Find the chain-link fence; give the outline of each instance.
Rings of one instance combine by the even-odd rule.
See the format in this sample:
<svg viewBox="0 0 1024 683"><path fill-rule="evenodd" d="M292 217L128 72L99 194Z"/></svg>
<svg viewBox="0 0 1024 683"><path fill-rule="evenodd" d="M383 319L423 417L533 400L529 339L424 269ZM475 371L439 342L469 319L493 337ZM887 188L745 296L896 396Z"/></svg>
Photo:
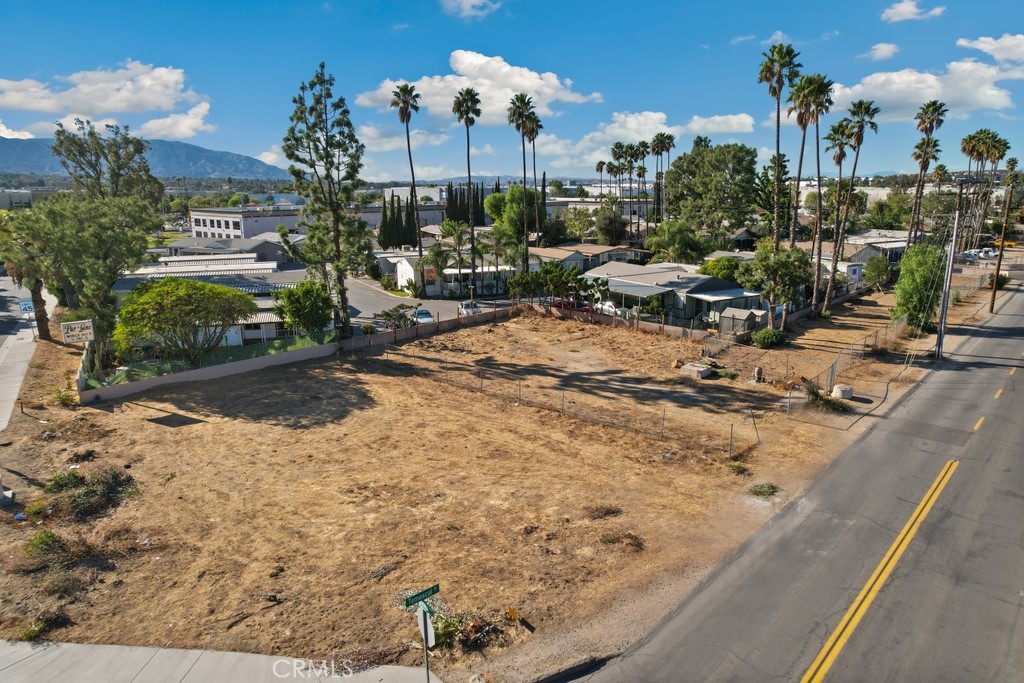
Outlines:
<svg viewBox="0 0 1024 683"><path fill-rule="evenodd" d="M838 375L872 353L883 353L893 349L897 341L906 331L908 325L906 314L887 326L879 329L848 345L838 352L835 360L824 370L814 377L810 378L811 382L815 384L825 393L831 392L837 382Z"/></svg>
<svg viewBox="0 0 1024 683"><path fill-rule="evenodd" d="M699 397L693 397L693 407L680 406L678 401L680 393L638 383L622 389L630 396L614 396L615 389L602 393L561 377L511 372L473 363L461 362L431 355L415 348L388 346L358 350L358 355L370 362L387 364L388 371L420 376L488 394L516 403L552 411L594 424L633 431L648 437L675 443L688 454L718 459L735 456L757 444L756 415L750 410L733 412L735 419L711 417Z"/></svg>

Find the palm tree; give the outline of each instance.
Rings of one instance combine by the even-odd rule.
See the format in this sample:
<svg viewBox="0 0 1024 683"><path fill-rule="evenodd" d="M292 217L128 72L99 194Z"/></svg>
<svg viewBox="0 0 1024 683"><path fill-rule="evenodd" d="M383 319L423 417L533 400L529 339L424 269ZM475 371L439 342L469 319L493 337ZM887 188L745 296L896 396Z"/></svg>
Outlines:
<svg viewBox="0 0 1024 683"><path fill-rule="evenodd" d="M410 123L413 113L418 112L420 95L415 91L415 87L408 83L401 83L393 90L390 108L398 110L399 120L405 127L407 149L411 179L411 189L409 201L413 202L418 252L418 262L420 274L420 296L425 293L426 283L424 282L423 249L418 210L418 201L411 146Z"/></svg>
<svg viewBox="0 0 1024 683"><path fill-rule="evenodd" d="M798 219L800 204L800 186L806 142L807 130L812 121L811 116L812 92L816 81L810 76L801 76L791 89L788 98L790 105L787 111L788 115L796 114L796 123L800 127L802 135L797 169L793 219L790 229L790 247L794 248L798 229Z"/></svg>
<svg viewBox="0 0 1024 683"><path fill-rule="evenodd" d="M844 246L846 225L848 221L851 204L856 181L859 158L864 139L864 134L867 128L877 133L878 127L874 120L881 109L874 106L874 102L867 100L859 100L854 102L848 110L851 116L850 146L854 149L854 160L850 175L850 185L848 189L843 207L843 212L839 231L841 235L839 247L842 253Z"/></svg>
<svg viewBox="0 0 1024 683"><path fill-rule="evenodd" d="M931 139L933 135L943 124L948 111L944 103L937 100L931 100L922 105L915 115L916 127L922 134L924 139ZM910 235L908 235L908 248L910 243L910 236L916 234L920 231L920 216L925 178L921 170L917 182L915 196L911 216Z"/></svg>
<svg viewBox="0 0 1024 683"><path fill-rule="evenodd" d="M815 251L815 272L812 291L812 311L817 311L820 288L822 252L822 239L823 201L821 183L820 123L821 117L829 112L833 103L832 95L834 83L823 75L814 74L810 77L810 106L809 111L810 121L815 125L815 139L817 187L817 212L813 240Z"/></svg>
<svg viewBox="0 0 1024 683"><path fill-rule="evenodd" d="M600 187L599 196L603 195L604 192L603 187L603 176L606 166L606 162L602 160L603 161L598 161L595 167L595 171L600 174Z"/></svg>
<svg viewBox="0 0 1024 683"><path fill-rule="evenodd" d="M530 143L532 152L533 185L535 194L535 228L539 233L541 232L540 199L538 192L536 169L536 153L535 142L543 126L538 115L534 112L530 112L525 123L526 140ZM525 201L525 191L524 193L524 203Z"/></svg>
<svg viewBox="0 0 1024 683"><path fill-rule="evenodd" d="M928 136L922 138L916 145L912 154L913 159L919 163L919 176L917 192L918 197L915 202L915 212L919 217L920 211L920 197L923 193L923 181L932 162L937 160L940 153L939 142L936 138ZM912 224L912 228L909 232L907 243L908 248L920 231L919 219Z"/></svg>
<svg viewBox="0 0 1024 683"><path fill-rule="evenodd" d="M643 189L643 206L646 206L647 197L646 196L646 188L641 185L639 169L644 168L646 173L646 168L647 156L651 154L649 142L641 139L636 145L638 168L637 166L638 188L637 193L638 197L637 206L637 236L639 241L640 216L641 212L639 208L641 196L641 192Z"/></svg>
<svg viewBox="0 0 1024 683"><path fill-rule="evenodd" d="M826 152L833 151L833 160L837 167L837 179L835 204L836 218L836 224L833 237L833 247L829 280L821 310L828 310L831 304L835 289L839 258L842 250L843 235L842 230L842 213L841 204L843 173L842 168L847 155L846 148L852 144L853 131L854 125L852 120L845 118L832 125L829 133L824 137L828 143ZM853 176L850 180L852 189Z"/></svg>
<svg viewBox="0 0 1024 683"><path fill-rule="evenodd" d="M526 135L529 116L534 112L534 105L531 97L524 92L520 92L513 96L507 108L507 120L509 125L513 125L521 137L523 174L523 243L525 248L522 254L522 273L528 272L529 266L529 232L527 223L526 200Z"/></svg>
<svg viewBox="0 0 1024 683"><path fill-rule="evenodd" d="M471 282L477 287L476 256L475 230L474 187L472 182L470 157L470 128L481 114L479 93L471 87L465 87L454 98L452 111L456 116L458 121L464 124L466 132L467 180L470 207L469 216L470 259L471 263Z"/></svg>
<svg viewBox="0 0 1024 683"><path fill-rule="evenodd" d="M948 168L944 164L938 163L932 171L932 175L931 177L936 186L936 192L940 194L943 183L947 181L949 174Z"/></svg>
<svg viewBox="0 0 1024 683"><path fill-rule="evenodd" d="M795 60L800 54L794 50L792 44L776 43L766 52L761 54L764 58L759 70L758 83L767 83L770 96L776 101L776 141L775 150L773 223L774 233L774 250L778 252L780 241L780 214L781 172L779 163L781 159L780 141L781 121L781 99L783 88L787 86L792 88L799 74L799 70L802 65Z"/></svg>

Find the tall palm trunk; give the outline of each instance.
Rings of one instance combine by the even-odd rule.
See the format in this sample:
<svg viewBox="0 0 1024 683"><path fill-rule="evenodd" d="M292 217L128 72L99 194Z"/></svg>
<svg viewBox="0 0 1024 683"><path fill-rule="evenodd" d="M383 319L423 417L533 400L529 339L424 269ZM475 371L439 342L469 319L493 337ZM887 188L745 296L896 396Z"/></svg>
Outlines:
<svg viewBox="0 0 1024 683"><path fill-rule="evenodd" d="M823 204L821 180L820 155L820 133L819 124L816 119L815 128L817 204L817 212L812 246L815 252L815 265L811 307L813 314L819 313L818 304L819 300L822 258L822 238Z"/></svg>
<svg viewBox="0 0 1024 683"><path fill-rule="evenodd" d="M424 277L423 253L422 236L420 225L418 210L418 196L417 196L415 175L411 150L411 139L409 121L405 121L405 128L407 143L407 152L410 169L411 183L411 188L410 199L413 203L413 209L418 252L418 259L417 264L420 277L420 289L419 293L420 297L424 296L426 291L426 283Z"/></svg>
<svg viewBox="0 0 1024 683"><path fill-rule="evenodd" d="M781 92L776 97L775 155L774 162L774 189L773 222L773 247L776 254L779 250L781 230L780 219L781 180L780 175L780 159L781 139L780 135L781 125Z"/></svg>
<svg viewBox="0 0 1024 683"><path fill-rule="evenodd" d="M540 240L539 238L541 231L540 203L541 203L537 184L536 165L536 161L535 140L531 140L532 164L532 171L534 184L535 198L535 226L538 232L538 246L540 246Z"/></svg>
<svg viewBox="0 0 1024 683"><path fill-rule="evenodd" d="M465 126L466 130L467 154L467 177L469 212L469 233L470 241L471 281L474 287L482 288L482 282L477 283L476 256L475 227L475 207L476 207L474 195L475 188L472 182L471 170L470 141L470 126L468 121ZM479 293L479 288L473 291Z"/></svg>
<svg viewBox="0 0 1024 683"><path fill-rule="evenodd" d="M836 221L833 240L833 251L832 255L829 281L826 290L822 310L829 310L834 296L837 271L841 248L842 213L840 209L839 198L841 193L842 171L842 163L840 162L837 166Z"/></svg>
<svg viewBox="0 0 1024 683"><path fill-rule="evenodd" d="M802 129L802 135L796 180L795 198L793 206L794 213L792 223L790 227L790 248L795 247L796 237L798 232L799 220L800 199L801 193L800 187L806 142L806 135L807 129L805 125Z"/></svg>
<svg viewBox="0 0 1024 683"><path fill-rule="evenodd" d="M525 133L521 133L522 153L523 179L523 203L524 201L523 211L524 249L522 260L522 272L525 273L529 271L529 253L528 251L530 243L527 216L526 188L527 176L526 151L526 138Z"/></svg>

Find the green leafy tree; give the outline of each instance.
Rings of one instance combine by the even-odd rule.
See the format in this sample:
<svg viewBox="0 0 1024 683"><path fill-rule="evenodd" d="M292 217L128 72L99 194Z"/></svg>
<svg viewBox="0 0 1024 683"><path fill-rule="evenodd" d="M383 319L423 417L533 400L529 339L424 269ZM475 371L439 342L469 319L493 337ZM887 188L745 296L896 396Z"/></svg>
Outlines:
<svg viewBox="0 0 1024 683"><path fill-rule="evenodd" d="M45 285L36 262L44 257L35 251L35 245L22 241L19 237L21 230L16 224L16 218L27 215L26 213L16 214L6 210L0 210L0 259L15 284L28 289L33 303L39 338L48 341L52 341L43 293Z"/></svg>
<svg viewBox="0 0 1024 683"><path fill-rule="evenodd" d="M943 251L935 245L921 243L913 245L904 254L900 263L900 273L895 289L896 304L891 313L894 320L906 315L910 325L921 330L931 329L931 322L938 308L943 276Z"/></svg>
<svg viewBox="0 0 1024 683"><path fill-rule="evenodd" d="M646 242L646 248L653 253L652 261L661 262L694 263L698 262L711 250L708 245L688 223L681 219L670 219L658 225Z"/></svg>
<svg viewBox="0 0 1024 683"><path fill-rule="evenodd" d="M365 146L358 140L344 97L333 96L334 77L325 73L325 66L322 61L309 82L302 82L293 100L294 110L281 149L290 163L289 169L296 192L309 198L303 209L303 223L307 229L307 237L296 250L287 239L287 231L279 227L282 240L296 259L306 263L311 276L325 283L334 303L333 317L339 340L351 335L346 274L357 269L369 246L370 230L351 207L355 192L362 185L359 176Z"/></svg>
<svg viewBox="0 0 1024 683"><path fill-rule="evenodd" d="M706 275L714 277L730 282L737 282L737 273L742 262L737 258L730 256L724 256L704 262L698 270L698 274Z"/></svg>
<svg viewBox="0 0 1024 683"><path fill-rule="evenodd" d="M76 118L74 122L74 130L70 130L58 121L51 150L53 154L72 178L73 188L90 199L133 196L147 201L155 207L163 195L164 185L151 174L146 155L150 148L149 143L131 135L127 126L105 125L106 135L100 134L90 121Z"/></svg>
<svg viewBox="0 0 1024 683"><path fill-rule="evenodd" d="M761 291L762 301L768 301L770 326L774 328L774 318L775 308L780 305L784 306L780 329L785 329L788 315L789 304L800 301L813 275L813 270L809 253L801 249L780 247L779 251L775 253L773 241L765 237L758 244L754 261L741 264L737 272L737 282L748 289Z"/></svg>
<svg viewBox="0 0 1024 683"><path fill-rule="evenodd" d="M755 192L754 207L759 214L762 222L768 226L773 236L782 229L775 230L773 226L776 214L785 226L789 226L792 208L792 195L788 192L784 194L780 193L779 198L780 205L776 211L775 202L775 169L778 168L783 178L789 177L787 158L783 154L781 159L773 160L771 164L764 166L755 179Z"/></svg>
<svg viewBox="0 0 1024 683"><path fill-rule="evenodd" d="M781 211L781 186L783 174L780 163L781 159L780 139L781 121L781 103L783 88L793 86L799 75L800 64L796 60L800 53L795 51L791 44L775 43L763 54L764 60L760 66L758 82L767 84L770 96L775 100L776 107L775 126L775 154L773 158L773 218L772 222L774 249L778 250L780 241Z"/></svg>
<svg viewBox="0 0 1024 683"><path fill-rule="evenodd" d="M120 319L113 336L115 348L119 356L132 356L139 348L152 346L169 355L180 356L197 364L204 354L220 345L231 327L256 314L258 308L252 297L231 287L206 283L189 279L169 277L139 285L125 296L120 311Z"/></svg>
<svg viewBox="0 0 1024 683"><path fill-rule="evenodd" d="M581 240L589 238L594 235L594 221L593 216L590 210L584 207L566 207L559 215L565 226L568 235L576 239Z"/></svg>
<svg viewBox="0 0 1024 683"><path fill-rule="evenodd" d="M666 207L688 225L697 230L705 230L714 236L721 236L732 230L750 225L755 199L756 149L744 145L732 143L713 146L708 138L699 135L694 141L691 151L677 158L666 175Z"/></svg>
<svg viewBox="0 0 1024 683"><path fill-rule="evenodd" d="M628 226L626 219L613 210L607 202L606 204L594 212L594 231L597 236L598 243L604 245L619 245L626 238Z"/></svg>
<svg viewBox="0 0 1024 683"><path fill-rule="evenodd" d="M324 282L309 279L299 282L295 287L274 292L275 313L284 320L288 327L301 330L308 335L316 335L331 326L333 315L333 306L329 292Z"/></svg>
<svg viewBox="0 0 1024 683"><path fill-rule="evenodd" d="M882 286L889 281L891 271L889 262L885 257L880 255L871 257L867 262L863 270L862 277L863 281L870 286L882 290Z"/></svg>

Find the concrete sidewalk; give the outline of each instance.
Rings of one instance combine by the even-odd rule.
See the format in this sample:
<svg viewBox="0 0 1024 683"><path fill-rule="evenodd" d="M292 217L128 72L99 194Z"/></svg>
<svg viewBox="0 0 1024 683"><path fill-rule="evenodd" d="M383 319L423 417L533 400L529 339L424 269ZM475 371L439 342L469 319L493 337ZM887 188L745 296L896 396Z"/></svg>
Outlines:
<svg viewBox="0 0 1024 683"><path fill-rule="evenodd" d="M0 679L6 683L186 683L273 683L283 681L327 682L344 680L356 683L423 683L426 676L423 668L386 666L354 674L344 661L332 663L252 654L196 650L59 643L25 643L0 641ZM429 680L438 683L440 679L431 674Z"/></svg>
<svg viewBox="0 0 1024 683"><path fill-rule="evenodd" d="M23 319L6 339L0 349L0 431L6 429L16 404L20 392L22 381L35 350L34 322Z"/></svg>

